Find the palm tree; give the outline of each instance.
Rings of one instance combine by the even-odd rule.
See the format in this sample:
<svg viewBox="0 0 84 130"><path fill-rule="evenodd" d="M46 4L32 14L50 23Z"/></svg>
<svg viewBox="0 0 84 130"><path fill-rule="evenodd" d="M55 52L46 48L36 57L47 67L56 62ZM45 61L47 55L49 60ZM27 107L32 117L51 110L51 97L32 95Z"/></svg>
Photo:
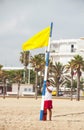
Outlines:
<svg viewBox="0 0 84 130"><path fill-rule="evenodd" d="M82 72L80 71L84 71L84 61L82 57L83 56L77 55L76 56L75 54L74 59L72 59L72 66L74 69L75 71L76 69L77 77L77 99L79 102L80 98L80 77Z"/></svg>
<svg viewBox="0 0 84 130"><path fill-rule="evenodd" d="M3 73L1 69L1 68L4 66L0 64L0 80L2 80L2 75Z"/></svg>
<svg viewBox="0 0 84 130"><path fill-rule="evenodd" d="M19 95L20 87L21 79L22 77L20 72L19 71L14 75L16 75L14 79L15 82L17 82L18 86L17 98L19 99Z"/></svg>
<svg viewBox="0 0 84 130"><path fill-rule="evenodd" d="M29 63L29 56L30 52L28 51L25 51L21 52L20 60L21 62L24 66L24 82L27 83L28 81L28 72L27 67Z"/></svg>
<svg viewBox="0 0 84 130"><path fill-rule="evenodd" d="M9 76L8 75L5 71L0 70L0 78L3 84L3 98L5 99L6 87L6 80L7 80Z"/></svg>
<svg viewBox="0 0 84 130"><path fill-rule="evenodd" d="M35 97L37 100L37 91L38 77L38 73L39 71L43 71L45 63L45 61L43 55L39 55L41 54L37 55L33 56L35 57L31 57L31 61L30 62L32 63L32 67L34 67L36 74L35 88Z"/></svg>
<svg viewBox="0 0 84 130"><path fill-rule="evenodd" d="M53 63L50 59L49 62L49 63L47 75L47 79L49 79L49 75L53 73L52 72Z"/></svg>
<svg viewBox="0 0 84 130"><path fill-rule="evenodd" d="M43 83L43 76L45 68L45 54L39 54L41 58L41 62L39 70L40 72L40 89L42 87Z"/></svg>
<svg viewBox="0 0 84 130"><path fill-rule="evenodd" d="M4 66L0 64L0 70L1 72L1 68Z"/></svg>
<svg viewBox="0 0 84 130"><path fill-rule="evenodd" d="M59 62L55 62L55 65L52 65L52 63L50 69L51 75L48 75L52 78L54 79L51 79L51 82L53 86L57 88L57 92L56 96L59 96L59 87L62 82L63 82L62 78L63 80L63 76L62 76L64 72L64 66Z"/></svg>
<svg viewBox="0 0 84 130"><path fill-rule="evenodd" d="M69 62L68 63L65 67L66 67L66 71L69 71L70 69L71 79L71 101L73 97L73 75L74 73L72 64L72 60Z"/></svg>

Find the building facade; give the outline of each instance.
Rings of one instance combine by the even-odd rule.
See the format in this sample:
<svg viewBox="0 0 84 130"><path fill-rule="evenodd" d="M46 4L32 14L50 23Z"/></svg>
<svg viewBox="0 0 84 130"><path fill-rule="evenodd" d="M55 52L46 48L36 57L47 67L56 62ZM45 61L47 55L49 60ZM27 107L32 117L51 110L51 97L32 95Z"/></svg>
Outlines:
<svg viewBox="0 0 84 130"><path fill-rule="evenodd" d="M56 40L51 41L50 50L50 58L53 63L58 62L58 61L62 63L64 65L68 63L68 61L70 61L74 56L79 54L80 55L84 58L84 38L79 38L81 39L70 39Z"/></svg>

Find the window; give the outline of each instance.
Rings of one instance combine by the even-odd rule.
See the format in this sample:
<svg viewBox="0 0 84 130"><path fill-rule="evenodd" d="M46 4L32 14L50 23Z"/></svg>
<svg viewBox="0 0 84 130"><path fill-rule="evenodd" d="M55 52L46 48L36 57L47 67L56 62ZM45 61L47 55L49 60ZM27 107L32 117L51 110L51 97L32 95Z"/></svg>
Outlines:
<svg viewBox="0 0 84 130"><path fill-rule="evenodd" d="M28 88L28 91L31 92L31 88Z"/></svg>
<svg viewBox="0 0 84 130"><path fill-rule="evenodd" d="M74 52L74 45L72 43L71 48L71 52Z"/></svg>
<svg viewBox="0 0 84 130"><path fill-rule="evenodd" d="M27 88L24 88L24 91L27 92Z"/></svg>

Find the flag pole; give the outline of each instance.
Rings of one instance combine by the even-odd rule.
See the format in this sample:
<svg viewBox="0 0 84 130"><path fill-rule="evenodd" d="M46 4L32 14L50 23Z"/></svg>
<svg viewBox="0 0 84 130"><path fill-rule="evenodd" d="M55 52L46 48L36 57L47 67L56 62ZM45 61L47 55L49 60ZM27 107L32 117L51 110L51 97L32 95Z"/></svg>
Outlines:
<svg viewBox="0 0 84 130"><path fill-rule="evenodd" d="M41 107L40 114L40 120L43 120L43 116L44 108L44 99L46 86L47 75L48 69L49 60L50 46L50 39L52 36L52 31L53 23L51 21L50 33L48 47L46 57L45 71L44 78L43 88L42 95Z"/></svg>

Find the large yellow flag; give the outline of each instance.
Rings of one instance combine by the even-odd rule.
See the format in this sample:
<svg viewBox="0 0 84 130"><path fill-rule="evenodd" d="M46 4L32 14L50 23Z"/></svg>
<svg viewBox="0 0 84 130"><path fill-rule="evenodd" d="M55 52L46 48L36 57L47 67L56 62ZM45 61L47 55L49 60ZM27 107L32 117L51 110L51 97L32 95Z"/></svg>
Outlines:
<svg viewBox="0 0 84 130"><path fill-rule="evenodd" d="M48 42L50 33L50 27L48 27L46 28L35 35L27 41L26 42L22 44L22 49L25 51L34 49L43 47L48 46Z"/></svg>

